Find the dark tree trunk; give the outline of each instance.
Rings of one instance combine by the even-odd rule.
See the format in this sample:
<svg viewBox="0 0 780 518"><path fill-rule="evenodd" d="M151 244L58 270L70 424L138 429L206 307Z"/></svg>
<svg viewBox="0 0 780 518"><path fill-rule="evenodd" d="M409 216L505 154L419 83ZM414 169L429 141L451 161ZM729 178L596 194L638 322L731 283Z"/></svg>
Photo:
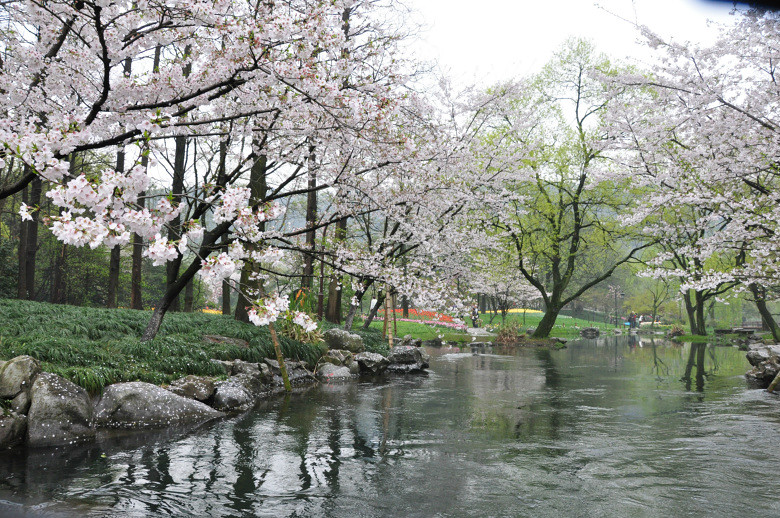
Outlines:
<svg viewBox="0 0 780 518"><path fill-rule="evenodd" d="M107 308L117 308L117 295L119 280L121 253L121 249L119 245L117 245L112 248L110 253L109 276L109 280L107 298Z"/></svg>
<svg viewBox="0 0 780 518"><path fill-rule="evenodd" d="M371 323L376 316L378 309L380 309L385 301L385 294L381 292L378 296L376 304L372 307L368 316L363 324L362 329L368 329Z"/></svg>
<svg viewBox="0 0 780 518"><path fill-rule="evenodd" d="M362 300L366 292L373 282L374 281L362 281L361 284L361 288L355 294L357 304L351 305L348 313L345 319L344 330L351 331L357 309L362 306Z"/></svg>
<svg viewBox="0 0 780 518"><path fill-rule="evenodd" d="M307 295L311 292L313 284L315 243L316 239L316 231L313 227L315 226L317 217L317 175L315 166L316 158L313 145L309 150L310 151L308 180L308 188L306 212L306 227L310 229L305 233L305 251L303 257L304 262L303 267L303 274L301 286Z"/></svg>
<svg viewBox="0 0 780 518"><path fill-rule="evenodd" d="M402 299L402 312L403 318L408 319L409 317L409 300L407 296L403 294Z"/></svg>
<svg viewBox="0 0 780 518"><path fill-rule="evenodd" d="M341 286L343 277L334 271L332 280L329 286L328 305L327 303L326 319L333 323L340 324L342 319L342 291ZM334 235L334 242L336 246L346 238L348 217L344 217L339 219L336 225L336 229Z"/></svg>
<svg viewBox="0 0 780 518"><path fill-rule="evenodd" d="M27 299L26 276L26 264L27 228L27 221L20 221L19 243L18 246L18 279L17 298L22 299ZM28 189L26 186L22 191L22 202L27 204L28 200Z"/></svg>
<svg viewBox="0 0 780 518"><path fill-rule="evenodd" d="M139 235L134 233L132 244L132 260L131 283L131 308L139 310L143 309L142 296L142 270L143 260L142 256L143 250L143 238ZM143 207L143 201L141 201L141 207ZM141 196L146 195L141 192Z"/></svg>
<svg viewBox="0 0 780 518"><path fill-rule="evenodd" d="M240 285L242 289L238 293L238 300L236 305L234 318L239 321L249 323L248 309L251 304L243 292L255 292L257 296L262 296L263 289L262 280L254 280L251 275L257 271L258 266L248 260L241 271ZM250 173L250 204L254 205L263 201L267 195L267 158L266 154L261 154L253 163ZM257 250L257 245L250 243L247 247L249 251ZM261 222L259 228L260 232L265 230L265 222ZM260 149L262 142L254 142L253 147Z"/></svg>
<svg viewBox="0 0 780 518"><path fill-rule="evenodd" d="M67 245L63 244L59 247L59 251L56 255L54 266L51 296L51 302L57 304L61 304L65 302L65 265L66 261Z"/></svg>
<svg viewBox="0 0 780 518"><path fill-rule="evenodd" d="M188 138L183 135L175 136L174 160L172 184L172 205L177 206L182 203L182 197L184 189L184 180L186 165ZM180 254L177 258L166 263L166 273L167 285L169 286L175 283L180 271L182 257ZM172 241L180 240L182 233L181 225L182 219L180 215L170 222L169 226L168 239ZM178 295L171 302L170 311L180 311L180 301ZM191 67L188 63L183 69L183 74L186 79L191 74ZM192 51L189 45L185 47L185 54L189 54ZM221 151L221 165L224 165L224 156Z"/></svg>
<svg viewBox="0 0 780 518"><path fill-rule="evenodd" d="M27 223L25 255L25 274L26 278L25 285L27 293L25 298L29 300L35 299L35 282L36 260L38 245L39 211L35 211L32 216L34 220L25 222ZM36 208L40 206L42 187L41 177L37 176L31 181L30 200L30 205Z"/></svg>
<svg viewBox="0 0 780 518"><path fill-rule="evenodd" d="M131 280L131 309L143 310L142 291L143 248L143 237L138 234L134 233L132 240L132 257ZM152 70L154 74L158 71L161 51L161 47L157 46L154 54ZM148 169L148 148L141 158L141 166L146 172ZM144 210L146 191L140 192L138 201L139 209Z"/></svg>
<svg viewBox="0 0 780 518"><path fill-rule="evenodd" d="M184 306L184 312L189 313L193 313L194 295L194 280L190 280L186 285L185 289Z"/></svg>
<svg viewBox="0 0 780 518"><path fill-rule="evenodd" d="M533 334L533 338L547 338L555 324L558 314L562 308L554 304L548 304L547 309L542 319Z"/></svg>
<svg viewBox="0 0 780 518"><path fill-rule="evenodd" d="M177 297L187 284L201 268L202 264L202 260L206 259L214 249L215 242L228 231L231 223L227 222L221 224L211 231L206 233L204 237L203 243L190 266L184 272L172 285L167 287L164 296L158 301L154 312L146 328L142 337L142 341L147 341L153 339L158 332L164 316L170 307L172 301Z"/></svg>
<svg viewBox="0 0 780 518"><path fill-rule="evenodd" d="M776 342L780 342L780 329L777 324L767 306L766 301L766 291L763 286L761 286L755 283L749 285L750 290L753 295L755 304L761 316L763 327L772 333L773 339Z"/></svg>
<svg viewBox="0 0 780 518"><path fill-rule="evenodd" d="M120 246L117 245L112 248L110 255L109 276L107 299L107 308L117 308L117 295L119 283L120 267L121 253ZM117 152L116 161L116 166L115 170L119 173L124 172L125 166L125 153L121 146ZM126 60L126 71L129 62Z"/></svg>

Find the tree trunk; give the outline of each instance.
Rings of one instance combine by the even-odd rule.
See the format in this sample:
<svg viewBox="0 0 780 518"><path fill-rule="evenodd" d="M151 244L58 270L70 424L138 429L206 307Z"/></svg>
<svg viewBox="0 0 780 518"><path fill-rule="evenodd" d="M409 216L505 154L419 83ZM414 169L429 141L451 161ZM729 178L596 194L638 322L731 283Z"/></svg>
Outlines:
<svg viewBox="0 0 780 518"><path fill-rule="evenodd" d="M556 305L549 304L543 317L532 336L534 338L547 338L555 324L558 314L562 308Z"/></svg>
<svg viewBox="0 0 780 518"><path fill-rule="evenodd" d="M695 334L702 336L706 336L706 315L704 305L704 297L700 291L695 291L696 299L696 330Z"/></svg>
<svg viewBox="0 0 780 518"><path fill-rule="evenodd" d="M172 205L177 206L181 205L184 188L184 180L186 164L188 140L186 136L179 135L174 138L175 143L173 173L171 195L172 193ZM167 285L169 286L176 282L181 266L182 255L178 255L174 260L166 262L166 273ZM168 239L171 241L176 241L180 239L182 234L182 230L181 226L182 218L180 214L170 222L169 226ZM171 302L170 311L180 311L180 302L178 296ZM186 79L191 74L191 67L188 63L183 69L183 75ZM189 54L192 50L188 44L184 49L185 54ZM220 162L222 166L225 160L224 155L221 150L220 157ZM222 142L220 146L222 150Z"/></svg>
<svg viewBox="0 0 780 518"><path fill-rule="evenodd" d="M51 296L51 302L57 304L61 304L65 302L65 268L67 245L63 244L59 247L59 251L56 255L54 267Z"/></svg>
<svg viewBox="0 0 780 518"><path fill-rule="evenodd" d="M35 300L35 285L36 257L38 249L38 233L40 213L37 211L32 214L33 220L27 222L26 242L25 253L25 270L26 280L25 282L27 294L26 298L29 300ZM42 187L42 181L40 176L36 176L31 182L30 199L30 205L36 208L40 206Z"/></svg>
<svg viewBox="0 0 780 518"><path fill-rule="evenodd" d="M143 246L143 237L138 234L134 233L132 240L132 257L131 280L131 309L143 310L142 291ZM158 45L155 50L153 61L152 73L156 73L159 69L159 64L161 51L161 47ZM141 167L148 173L148 150L147 148L141 158ZM140 210L144 210L146 191L139 192L138 206Z"/></svg>
<svg viewBox="0 0 780 518"><path fill-rule="evenodd" d="M194 280L190 280L187 284L185 288L184 307L184 312L189 313L193 313L194 295Z"/></svg>
<svg viewBox="0 0 780 518"><path fill-rule="evenodd" d="M27 228L27 221L20 221L19 243L18 246L18 281L17 298L22 299L27 299L26 276L26 264ZM28 189L26 186L22 191L22 202L27 204L28 200Z"/></svg>
<svg viewBox="0 0 780 518"><path fill-rule="evenodd" d="M381 307L385 300L385 294L381 292L378 296L376 304L371 309L368 316L363 324L362 329L368 329L371 323L376 316L379 308Z"/></svg>
<svg viewBox="0 0 780 518"><path fill-rule="evenodd" d="M134 233L132 243L132 260L131 283L131 308L138 310L143 309L142 296L142 290L143 240L142 236ZM143 200L141 200L141 210L143 207ZM141 193L141 196L145 196L145 193Z"/></svg>
<svg viewBox="0 0 780 518"><path fill-rule="evenodd" d="M343 277L334 271L332 280L329 286L328 305L327 303L326 319L333 323L340 324L342 317L342 292L341 285ZM336 229L334 235L334 243L336 246L346 238L347 222L348 218L344 217L339 219L336 225Z"/></svg>
<svg viewBox="0 0 780 518"><path fill-rule="evenodd" d="M357 309L362 306L362 300L366 292L373 282L374 281L363 281L361 284L361 288L355 294L357 304L353 305L351 303L349 311L345 319L345 323L344 328L347 331L351 331Z"/></svg>
<svg viewBox="0 0 780 518"><path fill-rule="evenodd" d="M109 308L117 308L117 295L119 280L121 252L121 246L117 245L112 248L110 253L109 276L108 292L107 297L107 302L106 306Z"/></svg>
<svg viewBox="0 0 780 518"><path fill-rule="evenodd" d="M780 342L780 329L777 324L767 306L766 302L765 289L761 286L753 283L748 286L753 295L755 304L761 316L763 326L772 333L773 339L776 342Z"/></svg>
<svg viewBox="0 0 780 518"><path fill-rule="evenodd" d="M251 303L244 293L254 293L256 297L261 297L263 293L263 282L259 279L253 279L253 274L257 272L257 265L247 259L241 273L240 282L242 289L238 291L238 298L234 318L239 321L249 323L248 310ZM249 183L250 191L250 204L254 205L263 201L267 195L267 158L266 154L261 154L252 164ZM257 246L250 243L247 247L249 252L257 250ZM254 141L253 148L262 148L262 142ZM265 231L265 222L260 222L259 227L260 232Z"/></svg>
<svg viewBox="0 0 780 518"><path fill-rule="evenodd" d="M314 258L316 231L312 228L315 226L317 217L317 188L316 157L313 146L310 146L308 181L308 188L306 212L306 227L310 229L305 233L305 251L303 257L304 262L303 267L303 274L301 286L307 296L311 291L313 283L314 267Z"/></svg>

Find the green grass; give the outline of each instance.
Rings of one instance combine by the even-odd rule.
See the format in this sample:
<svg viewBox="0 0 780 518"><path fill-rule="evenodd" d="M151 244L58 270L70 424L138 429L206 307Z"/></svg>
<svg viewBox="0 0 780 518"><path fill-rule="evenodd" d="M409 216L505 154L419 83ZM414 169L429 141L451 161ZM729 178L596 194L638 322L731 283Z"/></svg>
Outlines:
<svg viewBox="0 0 780 518"><path fill-rule="evenodd" d="M396 322L397 328L397 335L400 339L407 335L411 335L414 339L428 340L432 340L441 336L443 341L466 342L471 341L471 336L464 332L458 331L448 327L442 326L434 326L426 324L410 322ZM374 320L368 329L378 334L381 339L384 324L382 320ZM362 321L358 321L355 326L362 326ZM392 320L389 325L393 325Z"/></svg>
<svg viewBox="0 0 780 518"><path fill-rule="evenodd" d="M166 315L157 338L149 342L140 342L139 338L151 316L151 312L122 309L108 310L14 300L0 299L0 359L9 359L18 355L27 354L41 361L43 369L69 379L93 393L112 383L136 380L162 384L189 374L215 376L224 375L224 369L210 359L228 360L239 359L252 362L275 357L268 329L238 322L228 316L199 313L170 313ZM325 350L324 345L304 344L279 336L284 357L315 363ZM247 348L232 344L206 343L202 335L218 335L245 340L250 344Z"/></svg>
<svg viewBox="0 0 780 518"><path fill-rule="evenodd" d="M576 318L559 315L553 328L550 334L551 337L564 337L569 338L579 336L579 329L586 327L596 327L603 331L611 331L615 327L614 324L608 324L601 322L591 322ZM512 313L507 315L506 324L515 324L519 326L523 329L536 328L543 318L543 314L539 313L529 313L525 315L525 320L523 313ZM497 329L502 326L502 321L500 313L493 318L493 324L489 325L491 313L481 313L481 318L483 325ZM471 323L470 318L468 323Z"/></svg>
<svg viewBox="0 0 780 518"><path fill-rule="evenodd" d="M745 338L744 336L736 333L722 334L714 335L714 334L702 336L703 335L683 335L672 338L673 341L678 342L703 343L726 343L736 339Z"/></svg>

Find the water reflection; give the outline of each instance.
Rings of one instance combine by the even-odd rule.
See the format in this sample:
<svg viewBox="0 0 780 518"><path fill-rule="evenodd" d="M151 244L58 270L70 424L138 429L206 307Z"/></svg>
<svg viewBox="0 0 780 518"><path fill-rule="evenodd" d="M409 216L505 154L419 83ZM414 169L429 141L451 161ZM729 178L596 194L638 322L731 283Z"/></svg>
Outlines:
<svg viewBox="0 0 780 518"><path fill-rule="evenodd" d="M762 392L747 390L742 376L747 368L743 353L731 348L675 344L634 335L579 342L562 351L494 349L475 356L456 350L434 350L431 376L387 379L321 387L272 402L240 418L213 423L199 429L113 438L68 452L42 451L0 458L0 502L24 502L35 509L72 516L366 516L642 516L697 515L731 516L750 508L752 516L777 516L780 503L764 495L762 479L780 461L780 455L762 446L778 439L777 400Z"/></svg>

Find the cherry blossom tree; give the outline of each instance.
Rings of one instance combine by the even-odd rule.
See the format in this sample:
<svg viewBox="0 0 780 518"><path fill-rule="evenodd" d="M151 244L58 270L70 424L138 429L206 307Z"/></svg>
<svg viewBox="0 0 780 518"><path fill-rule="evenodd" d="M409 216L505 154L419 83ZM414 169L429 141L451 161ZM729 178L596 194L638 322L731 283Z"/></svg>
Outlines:
<svg viewBox="0 0 780 518"><path fill-rule="evenodd" d="M755 9L736 13L736 24L723 30L717 43L705 48L663 40L644 27L642 31L660 58L659 64L646 74L628 74L607 80L621 89L632 87L631 102L610 104L609 122L613 138L624 146L622 164L645 193L636 214L636 220L655 214L646 231L662 241L664 251L656 258L654 275L679 277L689 314L698 313L701 317L690 320L693 333L704 333L704 299L722 295L729 287L751 291L769 328L776 332L777 327L765 306L764 286L777 283L778 183L778 99L775 73L778 56L778 17L774 14Z"/></svg>

